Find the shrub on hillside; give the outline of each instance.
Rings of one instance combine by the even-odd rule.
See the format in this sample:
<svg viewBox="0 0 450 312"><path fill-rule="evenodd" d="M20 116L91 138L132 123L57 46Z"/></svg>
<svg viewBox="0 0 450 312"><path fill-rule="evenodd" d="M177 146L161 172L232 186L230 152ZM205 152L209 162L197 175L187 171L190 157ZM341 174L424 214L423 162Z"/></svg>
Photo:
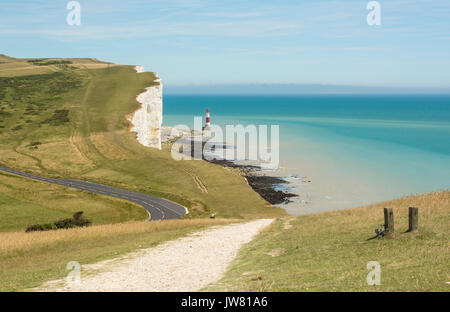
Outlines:
<svg viewBox="0 0 450 312"><path fill-rule="evenodd" d="M79 227L84 227L89 226L93 223L90 220L83 217L83 212L81 211L74 214L72 218L60 219L51 224L38 224L27 227L26 232L40 231L44 231L60 229L65 229Z"/></svg>
<svg viewBox="0 0 450 312"><path fill-rule="evenodd" d="M56 224L35 224L37 225L32 225L28 227L27 226L26 232L41 231L45 231L57 229L58 228L54 225Z"/></svg>
<svg viewBox="0 0 450 312"><path fill-rule="evenodd" d="M61 125L70 121L68 116L70 111L68 110L55 110L52 116L49 118L41 122L41 124L49 124L53 126L57 126Z"/></svg>
<svg viewBox="0 0 450 312"><path fill-rule="evenodd" d="M54 223L55 226L59 229L65 229L69 228L80 227L89 226L91 223L91 221L87 219L83 218L77 220L73 218L69 218L65 219L62 219L55 222Z"/></svg>

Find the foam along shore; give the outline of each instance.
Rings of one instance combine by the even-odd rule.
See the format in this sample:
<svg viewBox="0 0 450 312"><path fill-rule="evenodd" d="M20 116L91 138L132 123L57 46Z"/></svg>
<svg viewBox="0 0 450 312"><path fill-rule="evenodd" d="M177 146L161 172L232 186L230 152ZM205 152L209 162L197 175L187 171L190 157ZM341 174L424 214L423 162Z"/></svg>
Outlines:
<svg viewBox="0 0 450 312"><path fill-rule="evenodd" d="M132 126L131 131L136 132L138 142L144 146L161 149L161 137L162 115L162 92L163 86L160 78L159 77L154 81L160 84L146 88L146 91L137 96L137 101L141 104L141 108L135 111L131 120ZM136 66L135 69L137 73L143 73L145 69L141 66Z"/></svg>

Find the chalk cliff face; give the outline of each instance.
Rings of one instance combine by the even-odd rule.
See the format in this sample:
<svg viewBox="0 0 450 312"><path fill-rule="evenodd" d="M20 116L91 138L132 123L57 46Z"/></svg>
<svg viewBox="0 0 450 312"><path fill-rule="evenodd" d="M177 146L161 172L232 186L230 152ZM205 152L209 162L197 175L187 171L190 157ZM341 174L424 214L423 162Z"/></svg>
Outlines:
<svg viewBox="0 0 450 312"><path fill-rule="evenodd" d="M143 66L135 66L135 69L137 73L141 73L145 72L145 70Z"/></svg>
<svg viewBox="0 0 450 312"><path fill-rule="evenodd" d="M162 86L161 79L155 80L160 84L158 85L146 88L146 91L137 96L137 101L141 103L142 107L134 113L132 120L133 126L131 130L137 133L137 140L144 146L161 149L161 137L162 115ZM138 73L144 71L140 69L136 68Z"/></svg>

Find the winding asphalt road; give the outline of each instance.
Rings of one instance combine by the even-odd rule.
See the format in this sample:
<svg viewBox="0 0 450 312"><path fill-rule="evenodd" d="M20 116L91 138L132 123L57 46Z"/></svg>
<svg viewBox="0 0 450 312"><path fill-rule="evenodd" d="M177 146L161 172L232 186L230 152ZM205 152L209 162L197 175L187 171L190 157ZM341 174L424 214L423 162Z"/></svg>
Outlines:
<svg viewBox="0 0 450 312"><path fill-rule="evenodd" d="M3 171L31 179L86 191L118 198L133 202L142 206L147 210L150 216L148 221L155 220L161 220L178 219L187 212L186 208L173 202L157 197L145 194L130 191L109 186L100 184L77 180L48 178L22 172L0 166L0 171Z"/></svg>

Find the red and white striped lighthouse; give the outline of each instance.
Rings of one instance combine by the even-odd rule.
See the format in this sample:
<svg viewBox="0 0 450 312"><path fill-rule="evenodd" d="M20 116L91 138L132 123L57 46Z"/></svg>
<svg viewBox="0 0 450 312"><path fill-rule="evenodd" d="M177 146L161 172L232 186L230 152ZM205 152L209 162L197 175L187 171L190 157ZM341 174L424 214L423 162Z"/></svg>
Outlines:
<svg viewBox="0 0 450 312"><path fill-rule="evenodd" d="M205 127L209 127L210 125L210 113L209 108L207 108L206 113L206 122Z"/></svg>

